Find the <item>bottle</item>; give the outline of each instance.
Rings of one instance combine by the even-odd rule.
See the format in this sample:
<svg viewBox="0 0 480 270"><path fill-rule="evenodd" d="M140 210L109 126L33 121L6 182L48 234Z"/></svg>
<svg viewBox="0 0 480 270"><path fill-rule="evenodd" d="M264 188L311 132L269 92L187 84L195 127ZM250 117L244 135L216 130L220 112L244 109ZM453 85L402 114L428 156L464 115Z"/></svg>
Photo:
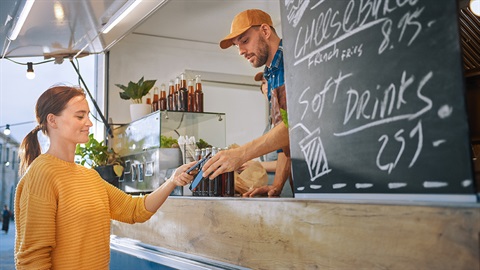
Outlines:
<svg viewBox="0 0 480 270"><path fill-rule="evenodd" d="M198 188L198 195L201 196L208 196L208 190L207 181L210 179L206 178L208 179L201 180L197 188ZM201 154L202 158L206 156L206 149L204 148L201 149ZM203 164L200 165L203 167Z"/></svg>
<svg viewBox="0 0 480 270"><path fill-rule="evenodd" d="M195 98L195 112L202 112L204 111L203 104L203 97L202 84L200 75L196 75L195 89L194 100Z"/></svg>
<svg viewBox="0 0 480 270"><path fill-rule="evenodd" d="M179 93L180 83L180 79L181 78L177 77L175 78L174 93L173 99L174 99L173 103L174 111L178 111L179 105L178 107Z"/></svg>
<svg viewBox="0 0 480 270"><path fill-rule="evenodd" d="M151 105L151 96L152 96L150 92L149 92L146 99L146 104Z"/></svg>
<svg viewBox="0 0 480 270"><path fill-rule="evenodd" d="M231 172L227 172L223 174L222 183L224 185L223 192L222 196L227 197L233 197L235 194L235 186L234 177L234 173L233 171ZM225 150L228 150L228 148L225 148Z"/></svg>
<svg viewBox="0 0 480 270"><path fill-rule="evenodd" d="M166 85L162 83L161 85L160 98L158 104L159 104L158 106L159 110L163 111L167 110L167 104L166 89Z"/></svg>
<svg viewBox="0 0 480 270"><path fill-rule="evenodd" d="M216 178L212 179L213 180L208 179L208 196L212 197L216 195L214 195L215 190L215 186L214 186ZM217 151L216 147L212 147L211 150L211 157L213 157L217 152Z"/></svg>
<svg viewBox="0 0 480 270"><path fill-rule="evenodd" d="M173 111L174 110L173 103L174 88L174 84L173 80L170 80L169 83L169 91L167 103L167 110Z"/></svg>
<svg viewBox="0 0 480 270"><path fill-rule="evenodd" d="M195 149L195 157L194 157L196 161L197 161L201 160L202 156L201 153L201 149L197 149L199 148ZM192 190L192 196L199 196L199 189L200 185L196 185L198 186L196 188Z"/></svg>
<svg viewBox="0 0 480 270"><path fill-rule="evenodd" d="M187 111L189 112L193 112L194 110L194 90L194 83L192 79L190 79L189 81L188 79L188 83L187 87L188 91L187 102Z"/></svg>
<svg viewBox="0 0 480 270"><path fill-rule="evenodd" d="M158 91L158 87L154 87L153 97L152 106L152 110L153 112L158 111L159 107L158 108L159 103L158 105L159 96Z"/></svg>
<svg viewBox="0 0 480 270"><path fill-rule="evenodd" d="M196 150L195 148L195 161L199 161L202 157L201 154L201 150L197 148Z"/></svg>
<svg viewBox="0 0 480 270"><path fill-rule="evenodd" d="M180 78L180 82L178 98L178 110L181 111L187 111L188 99L188 93L186 80L185 75L184 73L181 73Z"/></svg>
<svg viewBox="0 0 480 270"><path fill-rule="evenodd" d="M181 73L180 76L180 84L179 88L182 88L187 89L187 82L186 78L185 73Z"/></svg>
<svg viewBox="0 0 480 270"><path fill-rule="evenodd" d="M224 197L233 197L235 194L235 187L234 176L234 172L232 171L230 172L224 173L225 177L225 182Z"/></svg>

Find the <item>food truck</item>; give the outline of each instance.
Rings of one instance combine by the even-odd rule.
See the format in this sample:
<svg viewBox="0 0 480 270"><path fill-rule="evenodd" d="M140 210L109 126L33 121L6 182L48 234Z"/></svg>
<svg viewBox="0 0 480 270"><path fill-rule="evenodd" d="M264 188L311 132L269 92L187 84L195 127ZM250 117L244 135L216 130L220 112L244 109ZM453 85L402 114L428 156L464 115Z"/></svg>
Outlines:
<svg viewBox="0 0 480 270"><path fill-rule="evenodd" d="M163 183L176 167L198 156L184 143L168 149L162 139L184 137L206 140L212 147L223 149L233 144L242 145L260 136L268 122L268 107L253 76L262 69L253 69L234 48L221 50L218 43L229 31L232 18L244 9L257 8L268 12L283 43L293 188L292 196L243 198L240 194L212 196L207 193L195 193L187 187L176 190L148 222L133 225L111 221L111 269L120 269L126 266L147 269L163 266L179 269L463 269L478 269L480 265L479 153L480 149L480 17L472 12L467 1L449 1L443 5L417 1L247 1L186 1L180 0L136 1L18 1L2 5L2 16L10 16L1 33L3 58L42 56L75 68L75 58L95 57L97 78L94 86L83 85L95 92L96 113L103 121L104 127L99 131L123 160L125 169L115 185L134 196L147 194ZM141 79L157 81L153 90L159 95L182 80L202 83L203 111L189 111L188 107L150 108L140 117L132 117L130 102L120 98L118 85ZM25 23L16 33L14 28L22 19L22 11L29 8Z"/></svg>

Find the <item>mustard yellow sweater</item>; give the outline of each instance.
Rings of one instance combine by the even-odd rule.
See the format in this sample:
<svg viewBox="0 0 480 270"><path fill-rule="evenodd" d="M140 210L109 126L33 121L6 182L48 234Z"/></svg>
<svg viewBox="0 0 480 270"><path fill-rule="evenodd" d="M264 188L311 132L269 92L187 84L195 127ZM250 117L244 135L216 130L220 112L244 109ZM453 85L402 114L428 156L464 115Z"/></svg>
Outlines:
<svg viewBox="0 0 480 270"><path fill-rule="evenodd" d="M128 223L143 222L149 219L153 214L145 209L144 202L145 197L133 197L114 187L102 179L96 171L73 163L66 162L48 154L43 154L36 158L18 184L15 199L15 220L16 232L15 261L17 269L58 269L62 270L71 269L108 269L110 257L110 219Z"/></svg>

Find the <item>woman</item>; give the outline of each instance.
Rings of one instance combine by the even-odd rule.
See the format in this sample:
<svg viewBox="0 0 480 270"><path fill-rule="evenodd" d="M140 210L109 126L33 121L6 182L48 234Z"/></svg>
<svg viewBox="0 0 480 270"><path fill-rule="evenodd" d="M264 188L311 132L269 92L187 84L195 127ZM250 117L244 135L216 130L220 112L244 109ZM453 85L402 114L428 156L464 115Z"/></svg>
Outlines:
<svg viewBox="0 0 480 270"><path fill-rule="evenodd" d="M194 177L184 172L194 163L180 166L169 180L152 193L143 197L132 197L103 180L96 171L74 163L75 150L77 143L86 143L92 123L89 119L89 108L84 92L78 88L63 86L54 86L42 94L37 101L35 111L38 124L24 139L20 147L21 153L20 171L23 176L17 187L15 202L16 243L15 248L15 261L17 269L108 269L110 256L109 242L110 236L110 220L114 219L126 223L144 222L150 218L164 202L176 186L183 186L192 181ZM40 130L50 138L50 146L46 153L42 155L37 136Z"/></svg>

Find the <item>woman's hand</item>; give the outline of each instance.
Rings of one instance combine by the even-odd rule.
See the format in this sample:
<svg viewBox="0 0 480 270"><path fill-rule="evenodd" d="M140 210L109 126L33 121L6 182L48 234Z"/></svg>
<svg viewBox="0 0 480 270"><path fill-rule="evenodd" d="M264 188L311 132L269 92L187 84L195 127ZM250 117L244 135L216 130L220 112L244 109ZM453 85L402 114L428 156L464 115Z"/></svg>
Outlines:
<svg viewBox="0 0 480 270"><path fill-rule="evenodd" d="M172 183L176 186L184 186L192 182L194 178L194 175L188 174L185 172L196 163L195 160L194 162L188 163L181 166L176 169L174 173L170 178L170 179L167 181ZM195 170L190 173L194 174Z"/></svg>

